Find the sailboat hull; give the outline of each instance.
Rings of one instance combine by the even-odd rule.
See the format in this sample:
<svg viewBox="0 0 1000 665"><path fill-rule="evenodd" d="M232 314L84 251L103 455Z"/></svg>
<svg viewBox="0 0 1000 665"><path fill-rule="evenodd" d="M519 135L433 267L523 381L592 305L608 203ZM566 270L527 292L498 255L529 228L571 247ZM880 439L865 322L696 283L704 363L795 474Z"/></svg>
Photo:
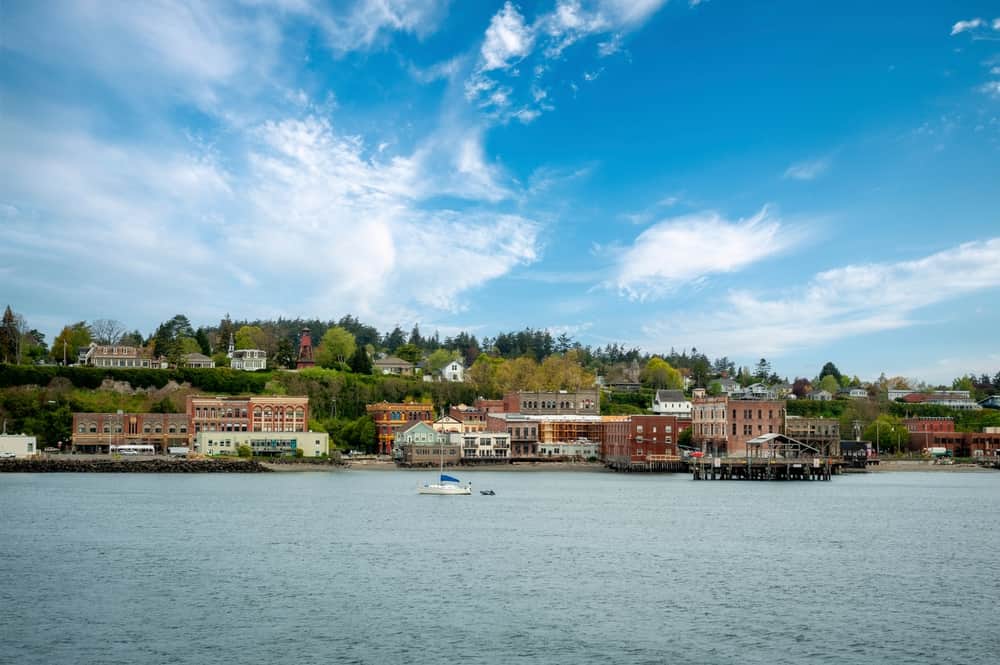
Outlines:
<svg viewBox="0 0 1000 665"><path fill-rule="evenodd" d="M462 485L429 484L417 487L419 494L440 495L472 495L471 487Z"/></svg>

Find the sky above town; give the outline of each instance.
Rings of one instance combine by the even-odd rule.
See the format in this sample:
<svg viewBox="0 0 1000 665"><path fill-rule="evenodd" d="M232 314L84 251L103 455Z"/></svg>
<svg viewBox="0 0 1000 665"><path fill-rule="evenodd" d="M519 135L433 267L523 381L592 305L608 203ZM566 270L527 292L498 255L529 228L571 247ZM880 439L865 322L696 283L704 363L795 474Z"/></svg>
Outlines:
<svg viewBox="0 0 1000 665"><path fill-rule="evenodd" d="M693 348L749 365L764 355L780 375L813 377L827 359L866 380L882 372L941 383L964 373L1000 370L1000 9L996 2L873 2L586 0L511 2L248 0L233 2L65 2L4 2L0 10L0 298L51 339L68 322L112 317L149 335L160 322L182 312L197 326L233 319L288 317L337 319L349 313L386 331L395 325L447 336L464 329L480 337L527 327L568 334L586 344L624 343L654 353Z"/></svg>

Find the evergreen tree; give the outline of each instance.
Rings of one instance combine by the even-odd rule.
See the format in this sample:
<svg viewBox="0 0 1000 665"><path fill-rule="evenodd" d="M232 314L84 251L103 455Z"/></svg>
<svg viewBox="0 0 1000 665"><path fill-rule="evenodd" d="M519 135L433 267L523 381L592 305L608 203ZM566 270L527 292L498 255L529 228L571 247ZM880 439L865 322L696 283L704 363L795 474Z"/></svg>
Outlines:
<svg viewBox="0 0 1000 665"><path fill-rule="evenodd" d="M401 328L397 325L383 340L383 344L390 353L394 353L399 347L406 343L405 334Z"/></svg>
<svg viewBox="0 0 1000 665"><path fill-rule="evenodd" d="M358 345L350 359L349 364L352 371L357 374L371 374L372 370L372 363L365 346Z"/></svg>

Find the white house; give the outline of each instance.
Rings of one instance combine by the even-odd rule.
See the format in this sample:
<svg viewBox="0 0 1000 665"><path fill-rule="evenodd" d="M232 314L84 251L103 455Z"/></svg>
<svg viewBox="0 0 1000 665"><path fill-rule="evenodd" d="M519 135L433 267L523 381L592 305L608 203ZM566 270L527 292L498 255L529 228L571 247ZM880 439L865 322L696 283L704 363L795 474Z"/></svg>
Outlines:
<svg viewBox="0 0 1000 665"><path fill-rule="evenodd" d="M454 360L444 367L440 373L443 380L454 382L464 382L464 367L462 363L456 360Z"/></svg>
<svg viewBox="0 0 1000 665"><path fill-rule="evenodd" d="M231 359L231 367L236 370L251 371L262 370L266 369L267 361L267 355L266 351L255 349L240 349L233 351Z"/></svg>
<svg viewBox="0 0 1000 665"><path fill-rule="evenodd" d="M652 406L653 412L659 415L674 415L681 417L690 418L692 407L691 403L684 395L683 391L679 390L657 390L654 396Z"/></svg>
<svg viewBox="0 0 1000 665"><path fill-rule="evenodd" d="M460 434L451 434L452 441L461 436L462 446L462 460L469 462L485 462L489 461L498 462L510 460L510 434L506 432L488 431Z"/></svg>
<svg viewBox="0 0 1000 665"><path fill-rule="evenodd" d="M833 396L829 391L823 390L808 392L807 399L815 401L831 401Z"/></svg>
<svg viewBox="0 0 1000 665"><path fill-rule="evenodd" d="M5 433L0 436L0 458L10 457L21 458L34 457L38 452L36 436L20 435L14 435Z"/></svg>

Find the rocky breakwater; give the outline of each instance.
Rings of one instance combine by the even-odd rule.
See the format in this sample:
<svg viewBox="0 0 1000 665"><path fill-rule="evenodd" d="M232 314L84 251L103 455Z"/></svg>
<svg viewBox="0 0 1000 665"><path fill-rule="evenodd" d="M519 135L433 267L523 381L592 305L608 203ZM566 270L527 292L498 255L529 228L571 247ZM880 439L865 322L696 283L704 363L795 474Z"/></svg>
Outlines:
<svg viewBox="0 0 1000 665"><path fill-rule="evenodd" d="M85 459L74 457L42 457L31 459L0 459L0 473L55 473L64 472L103 473L265 473L271 470L254 460L234 460L198 459L194 460L162 458L148 459Z"/></svg>

